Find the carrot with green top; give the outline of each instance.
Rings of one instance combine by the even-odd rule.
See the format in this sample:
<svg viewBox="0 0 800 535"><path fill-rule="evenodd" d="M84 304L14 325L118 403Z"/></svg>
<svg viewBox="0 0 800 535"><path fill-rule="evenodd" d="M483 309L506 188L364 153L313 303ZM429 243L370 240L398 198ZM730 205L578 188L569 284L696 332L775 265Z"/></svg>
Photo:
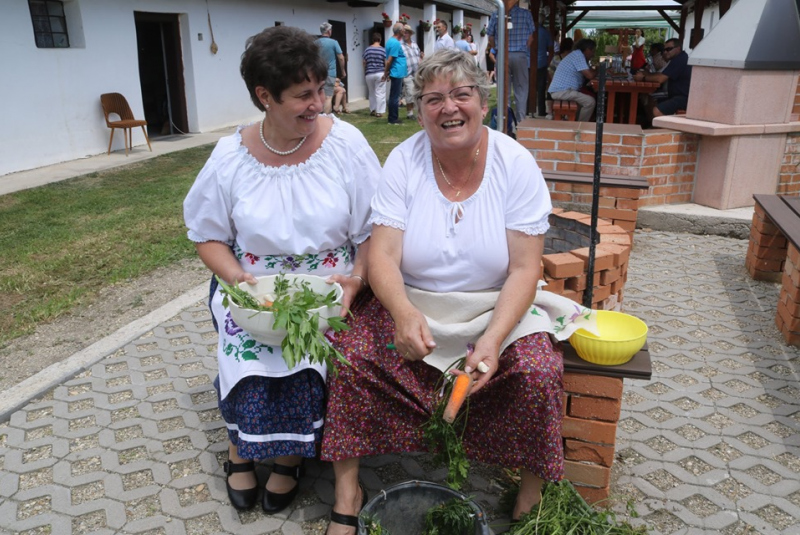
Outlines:
<svg viewBox="0 0 800 535"><path fill-rule="evenodd" d="M466 399L472 387L474 382L470 374L464 373L457 375L453 383L451 393L447 404L443 413L443 420L448 423L452 424L455 420L458 412Z"/></svg>

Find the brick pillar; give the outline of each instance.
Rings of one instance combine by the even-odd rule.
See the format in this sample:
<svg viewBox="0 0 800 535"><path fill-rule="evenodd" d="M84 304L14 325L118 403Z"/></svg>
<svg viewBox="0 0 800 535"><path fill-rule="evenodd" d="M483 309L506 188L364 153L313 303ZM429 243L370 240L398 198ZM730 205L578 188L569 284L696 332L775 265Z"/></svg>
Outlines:
<svg viewBox="0 0 800 535"><path fill-rule="evenodd" d="M623 379L572 373L564 373L565 404L562 431L565 459L565 478L571 482L588 503L592 503L608 498L611 470L613 462L616 438L616 429L620 414L623 383Z"/></svg>
<svg viewBox="0 0 800 535"><path fill-rule="evenodd" d="M787 344L800 347L800 252L793 244L789 244L782 279L782 287L779 297L776 318L776 325L781 332Z"/></svg>
<svg viewBox="0 0 800 535"><path fill-rule="evenodd" d="M787 255L787 241L781 232L773 223L760 205L756 203L751 227L749 244L745 262L748 272L753 279L775 282L780 282L784 266L784 260Z"/></svg>

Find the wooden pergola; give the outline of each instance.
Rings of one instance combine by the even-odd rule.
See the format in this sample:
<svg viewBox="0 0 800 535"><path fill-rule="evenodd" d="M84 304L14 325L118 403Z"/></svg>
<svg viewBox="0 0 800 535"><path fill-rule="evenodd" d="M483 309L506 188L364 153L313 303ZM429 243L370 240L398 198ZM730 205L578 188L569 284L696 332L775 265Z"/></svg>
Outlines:
<svg viewBox="0 0 800 535"><path fill-rule="evenodd" d="M591 11L653 11L659 13L678 34L682 42L685 36L687 15L691 9L695 13L694 24L690 31L690 45L693 49L703 38L705 31L702 25L703 12L708 5L719 4L721 17L727 12L731 5L732 0L673 0L674 6L657 5L650 0L608 0L619 5L585 5L589 0L530 0L530 8L535 22L538 28L538 16L542 8L548 7L549 17L544 23L556 42ZM528 103L528 110L536 110L536 92L537 70L534 66L538 55L538 39L533 39L530 52L531 62ZM498 102L508 102L509 85L508 80L508 49L501 51L504 55L504 94L501 99L498 95ZM519 0L503 0L507 13ZM568 10L579 14L567 23ZM557 17L560 17L561 32L556 31L557 25ZM567 9L558 9L559 4ZM678 14L678 21L673 17ZM506 25L502 26L507 33Z"/></svg>

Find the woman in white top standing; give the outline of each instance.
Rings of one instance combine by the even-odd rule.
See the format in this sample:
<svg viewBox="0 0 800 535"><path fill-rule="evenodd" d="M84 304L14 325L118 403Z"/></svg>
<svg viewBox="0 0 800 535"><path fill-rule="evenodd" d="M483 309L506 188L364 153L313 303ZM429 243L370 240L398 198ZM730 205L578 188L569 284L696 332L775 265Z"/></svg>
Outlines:
<svg viewBox="0 0 800 535"><path fill-rule="evenodd" d="M471 57L458 50L441 50L424 59L415 78L413 95L419 106L419 119L424 129L399 145L387 159L373 204L373 230L369 260L371 283L376 295L356 308L350 331L337 333L334 343L353 365L338 367L338 375L329 382L329 405L321 459L333 461L336 479L335 502L327 535L354 535L359 511L365 500L357 480L360 456L426 450L422 429L438 401L435 387L443 371L423 360L437 347L424 314L411 300L412 294L423 295L433 303L452 291L479 298L493 291L489 324L472 339L455 340L462 357L469 342L474 342L474 352L467 356L465 372L475 377L463 445L469 458L496 465L522 469L522 485L512 517L517 519L539 501L542 480L559 481L563 474L563 453L561 441L562 359L546 333L538 332L518 338L503 350L503 343L531 306L535 296L551 202L542 174L530 153L511 138L483 126L490 86L484 74Z"/></svg>
<svg viewBox="0 0 800 535"><path fill-rule="evenodd" d="M366 285L370 202L381 170L376 156L358 129L331 116L322 115L327 67L312 36L296 28L281 26L267 29L249 39L239 68L256 107L265 113L262 121L239 128L235 134L220 140L184 201L185 221L200 256L214 274L230 284L255 281L255 277L283 272L319 274L343 285L345 308ZM229 461L225 463L227 491L232 504L237 509L251 509L259 496L253 459L275 459L261 504L266 513L276 513L289 505L298 491L303 458L314 458L321 436L325 410L325 367L304 361L288 370L278 346L261 345L234 323L218 289L212 286L210 306L219 331L217 387L221 412L230 438Z"/></svg>

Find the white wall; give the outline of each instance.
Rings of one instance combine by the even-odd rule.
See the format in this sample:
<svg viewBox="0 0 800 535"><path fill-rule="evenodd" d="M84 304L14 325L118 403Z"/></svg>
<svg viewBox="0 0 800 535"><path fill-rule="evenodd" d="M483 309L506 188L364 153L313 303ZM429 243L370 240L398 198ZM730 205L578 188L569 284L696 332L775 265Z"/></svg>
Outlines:
<svg viewBox="0 0 800 535"><path fill-rule="evenodd" d="M380 20L381 7L352 9L344 3L331 3L320 0L295 0L288 6L283 1L245 0L209 0L214 36L219 49L215 56L211 52L205 0L68 0L79 11L82 26L80 46L64 49L39 49L35 46L29 9L26 0L5 0L0 6L0 69L3 82L0 86L0 100L3 104L3 128L0 132L0 175L102 153L107 150L109 131L104 121L99 101L100 93L119 92L125 95L136 117L143 118L134 17L134 12L180 13L186 98L190 132L202 132L253 120L260 114L252 104L237 69L246 38L280 21L318 35L319 23L329 19L347 23L348 69L350 100L366 97L361 56L364 30ZM141 130L133 135L133 145L145 144ZM116 134L112 151L123 147L122 136ZM405 10L415 18L421 18L421 11Z"/></svg>

